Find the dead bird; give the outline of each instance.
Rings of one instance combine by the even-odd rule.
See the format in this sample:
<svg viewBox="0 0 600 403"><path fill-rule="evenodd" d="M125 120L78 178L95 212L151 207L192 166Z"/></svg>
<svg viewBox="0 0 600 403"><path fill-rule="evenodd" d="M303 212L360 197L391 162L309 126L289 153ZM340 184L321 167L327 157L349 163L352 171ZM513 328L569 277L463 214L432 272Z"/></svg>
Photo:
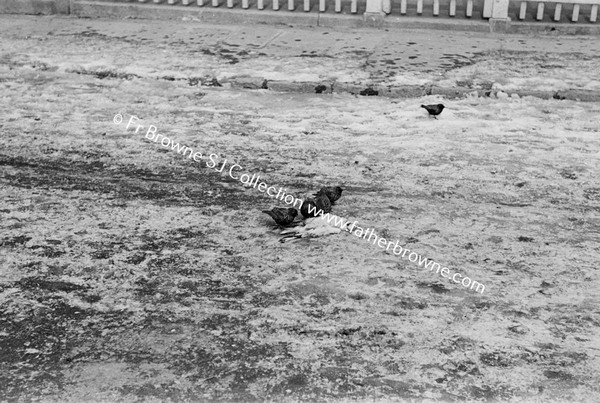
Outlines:
<svg viewBox="0 0 600 403"><path fill-rule="evenodd" d="M298 214L298 211L294 208L278 208L276 207L271 210L263 210L262 212L269 215L277 224L281 226L285 226L290 225Z"/></svg>
<svg viewBox="0 0 600 403"><path fill-rule="evenodd" d="M421 105L422 108L426 109L430 116L432 116L436 119L437 119L437 115L441 114L443 110L446 107L442 104L433 104L431 105Z"/></svg>
<svg viewBox="0 0 600 403"><path fill-rule="evenodd" d="M314 196L317 197L321 194L325 194L328 198L333 206L337 200L341 198L343 190L340 186L335 186L337 187L324 187L319 190L319 192L315 193Z"/></svg>
<svg viewBox="0 0 600 403"><path fill-rule="evenodd" d="M284 229L280 234L284 236L279 240L282 243L302 238L314 238L339 233L343 231L350 232L351 223L341 217L333 215L329 215L328 217L322 216L309 218L305 220L304 225L288 229Z"/></svg>

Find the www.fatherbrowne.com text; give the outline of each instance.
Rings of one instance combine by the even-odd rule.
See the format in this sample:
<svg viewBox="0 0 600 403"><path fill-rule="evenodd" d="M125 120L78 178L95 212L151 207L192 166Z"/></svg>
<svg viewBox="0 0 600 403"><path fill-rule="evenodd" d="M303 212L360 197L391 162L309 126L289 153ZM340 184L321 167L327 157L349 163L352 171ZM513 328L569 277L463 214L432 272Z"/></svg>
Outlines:
<svg viewBox="0 0 600 403"><path fill-rule="evenodd" d="M453 273L447 267L443 267L439 264L401 246L398 240L394 243L376 235L373 229L364 229L358 226L358 220L348 226L348 220L322 211L311 205L308 209L310 214L319 216L327 222L348 231L356 236L367 240L388 251L393 245L392 252L424 268L450 279L454 282L483 294L486 286L457 272ZM270 186L263 182L259 182L260 176L245 174L234 176L244 169L239 164L233 163L229 168L229 176L233 179L238 180L245 185L256 188L261 192L266 192L268 196L273 197L299 209L303 205L303 200L284 193L287 189ZM203 154L189 147L184 146L157 132L157 126L149 125L145 134L145 138L156 143L160 142L163 147L170 148L183 156L198 162L203 161ZM213 168L220 173L224 171L227 164L227 158L221 162L217 154L210 154L206 163L207 168ZM135 126L135 134L145 127L137 123L140 119L132 115L125 129ZM118 113L112 121L116 124L120 124L124 118Z"/></svg>

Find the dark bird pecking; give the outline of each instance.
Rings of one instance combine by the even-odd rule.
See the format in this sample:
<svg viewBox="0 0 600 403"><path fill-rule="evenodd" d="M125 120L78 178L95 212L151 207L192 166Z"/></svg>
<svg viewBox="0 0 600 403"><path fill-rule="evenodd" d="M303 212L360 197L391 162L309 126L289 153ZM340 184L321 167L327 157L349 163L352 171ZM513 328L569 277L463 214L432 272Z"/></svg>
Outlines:
<svg viewBox="0 0 600 403"><path fill-rule="evenodd" d="M437 119L437 115L441 114L443 110L446 107L442 104L433 104L431 105L421 105L422 108L426 109L430 116L432 116L436 119Z"/></svg>
<svg viewBox="0 0 600 403"><path fill-rule="evenodd" d="M316 217L316 213L318 212L318 209L314 199L307 199L305 200L304 200L301 206L300 211L303 217L305 218Z"/></svg>
<svg viewBox="0 0 600 403"><path fill-rule="evenodd" d="M325 193L318 192L316 198L312 199L308 199L304 200L302 205L300 209L301 214L306 218L316 217L319 215L331 212L331 201Z"/></svg>
<svg viewBox="0 0 600 403"><path fill-rule="evenodd" d="M328 198L333 206L337 200L341 198L343 189L341 187L337 186L335 187L324 187L319 190L319 192L315 193L314 196L317 197L321 194L325 194Z"/></svg>
<svg viewBox="0 0 600 403"><path fill-rule="evenodd" d="M278 208L276 207L271 210L263 210L262 212L269 215L277 224L281 226L285 226L290 225L298 214L298 211L294 208Z"/></svg>
<svg viewBox="0 0 600 403"><path fill-rule="evenodd" d="M323 214L331 212L332 206L331 202L327 195L323 193L319 193L317 197L315 198L315 202L318 209L322 211Z"/></svg>

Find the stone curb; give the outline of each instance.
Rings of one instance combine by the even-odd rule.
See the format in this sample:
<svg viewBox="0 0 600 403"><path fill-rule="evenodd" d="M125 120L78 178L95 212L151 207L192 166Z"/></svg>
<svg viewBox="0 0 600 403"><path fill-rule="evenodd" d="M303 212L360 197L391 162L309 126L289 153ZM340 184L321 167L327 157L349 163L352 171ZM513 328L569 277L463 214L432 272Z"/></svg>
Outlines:
<svg viewBox="0 0 600 403"><path fill-rule="evenodd" d="M568 100L587 102L600 102L600 90L579 90L543 91L522 89L510 91L478 89L460 86L450 87L441 87L433 85L393 85L382 83L345 83L332 80L324 80L316 82L305 82L274 80L269 80L263 77L248 75L241 75L228 77L220 80L214 77L154 77L154 79L165 79L171 81L187 81L190 85L200 87L219 87L252 90L269 90L277 92L286 92L320 94L341 94L345 93L360 96L379 96L391 98L418 98L430 95L438 95L446 98L457 99L469 96L506 98L511 97L515 94L521 97L531 96L543 99ZM144 77L111 71L99 71L69 68L64 71L70 73L95 75L101 78L110 77L120 79L152 79L152 77Z"/></svg>
<svg viewBox="0 0 600 403"><path fill-rule="evenodd" d="M311 82L271 81L261 78L241 78L233 77L221 83L232 88L253 89L266 89L278 92L288 92L322 94L336 94L347 93L359 96L381 96L391 98L418 98L429 95L437 95L451 99L458 99L473 95L481 97L509 97L513 94L523 97L529 96L544 99L569 100L587 102L600 102L600 91L575 90L551 91L517 90L507 92L492 90L486 90L461 87L415 86L395 86L360 84L353 83Z"/></svg>

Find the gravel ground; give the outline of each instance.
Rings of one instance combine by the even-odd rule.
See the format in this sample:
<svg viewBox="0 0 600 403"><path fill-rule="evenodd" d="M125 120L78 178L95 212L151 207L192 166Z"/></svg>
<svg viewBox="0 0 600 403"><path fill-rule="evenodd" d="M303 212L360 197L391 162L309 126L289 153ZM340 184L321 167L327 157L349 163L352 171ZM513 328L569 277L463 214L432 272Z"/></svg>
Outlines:
<svg viewBox="0 0 600 403"><path fill-rule="evenodd" d="M457 81L470 80L472 88L496 89L498 96L447 99L434 95L405 99L337 94L282 93L269 89L243 90L227 84L227 77L261 78L256 66L271 66L280 81L338 80L359 86L378 80L385 69L373 30L362 33L363 45L311 57L294 56L292 47L274 47L281 38L323 36L324 32L285 29L265 46L264 56L239 44L235 64L230 53L242 28L256 37L273 28L210 27L217 37L227 30L238 33L225 39L178 38L198 25L155 22L138 38L132 35L144 23L0 16L7 29L0 36L0 201L0 401L104 402L203 401L574 401L600 401L600 318L598 261L600 256L599 103L511 96L512 91L535 88L595 90L597 57L582 38L467 38L447 54L461 55L470 40L490 44L466 63L444 60L433 45L428 69L390 67L386 83L420 80L453 88ZM282 203L207 166L211 155L302 199L324 185L341 185L345 191L334 212L486 286L481 294L348 233L282 244L270 218L259 211ZM161 134L204 155L196 162L125 127L133 114L145 128L154 125ZM441 102L447 107L438 120L429 118L419 104ZM423 49L428 33L409 32L404 39ZM519 40L539 52L518 53ZM388 47L393 57L407 57L403 48Z"/></svg>

